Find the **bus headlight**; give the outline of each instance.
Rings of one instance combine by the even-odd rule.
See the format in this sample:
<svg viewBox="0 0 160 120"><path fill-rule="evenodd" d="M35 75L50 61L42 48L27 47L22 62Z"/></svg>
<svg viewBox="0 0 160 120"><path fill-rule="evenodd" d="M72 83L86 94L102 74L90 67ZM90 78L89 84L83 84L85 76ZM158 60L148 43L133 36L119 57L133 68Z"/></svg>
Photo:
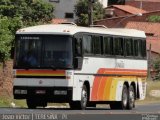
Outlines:
<svg viewBox="0 0 160 120"><path fill-rule="evenodd" d="M14 94L27 94L27 90L25 90L15 89Z"/></svg>
<svg viewBox="0 0 160 120"><path fill-rule="evenodd" d="M67 95L67 91L65 90L55 90L54 93L54 95Z"/></svg>

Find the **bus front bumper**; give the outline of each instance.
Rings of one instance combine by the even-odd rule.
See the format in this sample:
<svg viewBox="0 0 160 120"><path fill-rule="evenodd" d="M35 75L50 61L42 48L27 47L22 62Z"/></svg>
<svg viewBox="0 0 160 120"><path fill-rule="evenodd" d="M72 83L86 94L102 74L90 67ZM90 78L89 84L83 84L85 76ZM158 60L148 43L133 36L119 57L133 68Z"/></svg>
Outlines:
<svg viewBox="0 0 160 120"><path fill-rule="evenodd" d="M73 88L71 87L34 87L18 86L14 86L13 91L14 99L20 99L35 98L39 98L43 97L44 98L49 102L49 101L52 102L68 102L72 100L72 94Z"/></svg>

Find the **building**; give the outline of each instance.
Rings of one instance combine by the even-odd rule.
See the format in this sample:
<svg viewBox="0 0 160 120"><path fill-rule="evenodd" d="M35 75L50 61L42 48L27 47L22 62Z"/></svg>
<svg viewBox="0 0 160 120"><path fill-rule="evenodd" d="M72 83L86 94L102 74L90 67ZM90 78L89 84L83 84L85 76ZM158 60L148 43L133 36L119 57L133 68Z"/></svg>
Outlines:
<svg viewBox="0 0 160 120"><path fill-rule="evenodd" d="M148 11L155 11L160 10L160 0L126 0L125 4L128 5L141 9Z"/></svg>
<svg viewBox="0 0 160 120"><path fill-rule="evenodd" d="M48 0L49 2L54 4L55 5L55 9L54 14L56 19L66 19L68 21L75 22L73 21L77 18L76 17L74 13L74 7L78 0ZM99 0L99 1L103 6L104 8L107 7L108 0Z"/></svg>
<svg viewBox="0 0 160 120"><path fill-rule="evenodd" d="M142 13L142 14L148 12L146 11L141 9L128 5L111 5L113 6L108 6L106 9L105 7L106 17L113 17L111 18L116 17L117 17L129 15L135 14Z"/></svg>

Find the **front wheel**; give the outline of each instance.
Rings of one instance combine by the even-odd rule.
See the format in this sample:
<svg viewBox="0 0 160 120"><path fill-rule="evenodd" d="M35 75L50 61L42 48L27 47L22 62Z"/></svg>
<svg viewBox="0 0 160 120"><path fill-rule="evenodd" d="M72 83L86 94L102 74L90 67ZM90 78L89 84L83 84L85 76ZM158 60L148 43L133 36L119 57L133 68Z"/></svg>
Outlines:
<svg viewBox="0 0 160 120"><path fill-rule="evenodd" d="M26 100L28 108L31 109L37 109L35 108L39 106L42 107L46 107L47 105L47 101L43 99L27 98L29 99Z"/></svg>
<svg viewBox="0 0 160 120"><path fill-rule="evenodd" d="M36 101L33 99L27 99L26 102L29 109L36 109L37 105L36 106Z"/></svg>
<svg viewBox="0 0 160 120"><path fill-rule="evenodd" d="M86 109L87 104L88 100L88 91L86 85L83 85L81 93L81 100L79 101L72 101L68 104L70 104L70 108L73 109L81 109L82 110Z"/></svg>
<svg viewBox="0 0 160 120"><path fill-rule="evenodd" d="M81 102L80 100L81 105L81 109L85 110L84 109L86 108L88 100L88 93L86 85L83 85L81 95Z"/></svg>

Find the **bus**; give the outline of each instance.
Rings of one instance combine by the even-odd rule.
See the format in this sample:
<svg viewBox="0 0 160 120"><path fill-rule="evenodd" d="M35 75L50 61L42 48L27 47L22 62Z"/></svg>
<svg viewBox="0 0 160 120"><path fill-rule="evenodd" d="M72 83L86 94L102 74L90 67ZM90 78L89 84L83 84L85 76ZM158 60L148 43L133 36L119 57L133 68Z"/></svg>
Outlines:
<svg viewBox="0 0 160 120"><path fill-rule="evenodd" d="M27 107L33 109L39 107L46 107L48 102L61 103L69 103L71 109L85 109L88 107L96 107L96 104L109 104L111 109L131 109L135 107L135 101L145 99L146 91L147 64L146 51L146 37L144 32L133 29L90 27L81 27L74 24L50 24L46 25L40 25L31 27L23 28L17 31L16 35L14 65L14 84L13 89L14 99L26 99Z"/></svg>

